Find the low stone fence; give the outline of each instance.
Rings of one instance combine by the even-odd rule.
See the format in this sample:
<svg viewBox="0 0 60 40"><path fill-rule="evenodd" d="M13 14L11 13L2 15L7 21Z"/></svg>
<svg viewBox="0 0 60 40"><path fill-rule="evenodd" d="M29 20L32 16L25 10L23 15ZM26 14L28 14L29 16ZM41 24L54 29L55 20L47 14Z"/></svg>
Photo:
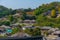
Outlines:
<svg viewBox="0 0 60 40"><path fill-rule="evenodd" d="M37 37L29 37L17 38L18 37L14 38L16 37L12 38L10 37L8 38L0 38L0 40L43 40L43 37L41 36Z"/></svg>

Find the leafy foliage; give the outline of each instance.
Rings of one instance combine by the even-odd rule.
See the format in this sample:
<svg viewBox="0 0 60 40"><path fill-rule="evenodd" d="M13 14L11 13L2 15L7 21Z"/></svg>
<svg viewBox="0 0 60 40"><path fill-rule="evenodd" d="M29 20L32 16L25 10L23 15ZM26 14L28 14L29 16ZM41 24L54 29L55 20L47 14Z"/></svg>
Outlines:
<svg viewBox="0 0 60 40"><path fill-rule="evenodd" d="M56 17L56 12L57 11L53 10L51 12L51 17L54 17L52 18Z"/></svg>
<svg viewBox="0 0 60 40"><path fill-rule="evenodd" d="M25 31L26 33L32 36L40 36L41 34L40 28L28 29L28 27Z"/></svg>
<svg viewBox="0 0 60 40"><path fill-rule="evenodd" d="M10 26L10 21L3 21L3 24L7 26Z"/></svg>
<svg viewBox="0 0 60 40"><path fill-rule="evenodd" d="M59 23L60 25L60 17L57 18L58 14L60 14L60 4L59 6L60 2L51 2L53 3L46 4L42 4L42 5L35 9L34 14L36 17L36 22L38 25L39 26L47 26L56 27L60 28L59 25L60 27ZM48 12L48 16L47 14ZM45 16L45 14L46 14L46 15Z"/></svg>
<svg viewBox="0 0 60 40"><path fill-rule="evenodd" d="M20 31L19 28L14 28L13 30L12 28L12 33L10 34L14 34Z"/></svg>

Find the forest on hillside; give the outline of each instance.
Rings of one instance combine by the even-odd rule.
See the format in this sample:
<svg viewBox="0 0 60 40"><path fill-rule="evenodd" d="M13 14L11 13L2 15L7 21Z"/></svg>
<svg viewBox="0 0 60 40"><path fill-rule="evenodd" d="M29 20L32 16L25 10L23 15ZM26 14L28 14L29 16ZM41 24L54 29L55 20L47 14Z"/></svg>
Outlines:
<svg viewBox="0 0 60 40"><path fill-rule="evenodd" d="M47 26L56 27L60 28L60 2L54 2L47 4L43 4L37 8L35 9L34 14L35 15L37 24L35 25L43 26Z"/></svg>

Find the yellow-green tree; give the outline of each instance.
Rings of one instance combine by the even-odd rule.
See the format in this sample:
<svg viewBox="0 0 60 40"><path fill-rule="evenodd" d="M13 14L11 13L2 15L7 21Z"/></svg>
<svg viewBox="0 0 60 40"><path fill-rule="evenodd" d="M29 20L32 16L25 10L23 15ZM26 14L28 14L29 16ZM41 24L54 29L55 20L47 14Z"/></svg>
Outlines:
<svg viewBox="0 0 60 40"><path fill-rule="evenodd" d="M56 10L53 9L51 12L51 17L55 18L56 16Z"/></svg>

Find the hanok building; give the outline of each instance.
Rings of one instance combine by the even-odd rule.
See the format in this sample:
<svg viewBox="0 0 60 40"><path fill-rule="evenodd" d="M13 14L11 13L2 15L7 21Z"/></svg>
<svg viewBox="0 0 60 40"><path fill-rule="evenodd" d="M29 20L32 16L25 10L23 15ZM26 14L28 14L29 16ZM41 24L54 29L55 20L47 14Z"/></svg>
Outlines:
<svg viewBox="0 0 60 40"><path fill-rule="evenodd" d="M34 20L25 20L22 22L27 23L32 23L30 24L35 23L37 22Z"/></svg>
<svg viewBox="0 0 60 40"><path fill-rule="evenodd" d="M21 29L25 30L26 28L30 29L34 29L36 27L34 26L25 26Z"/></svg>
<svg viewBox="0 0 60 40"><path fill-rule="evenodd" d="M46 26L48 27L41 27L41 34L44 35L46 33L44 32L48 32L51 28L51 27Z"/></svg>
<svg viewBox="0 0 60 40"><path fill-rule="evenodd" d="M4 27L0 27L0 33L5 31L5 28Z"/></svg>
<svg viewBox="0 0 60 40"><path fill-rule="evenodd" d="M26 33L22 32L19 32L13 35L10 36L13 37L20 37L18 38L27 37L32 37Z"/></svg>
<svg viewBox="0 0 60 40"><path fill-rule="evenodd" d="M19 23L16 23L9 26L13 28L14 27L18 27L19 25Z"/></svg>
<svg viewBox="0 0 60 40"><path fill-rule="evenodd" d="M53 32L53 35L55 35L59 37L60 37L60 30L58 31Z"/></svg>
<svg viewBox="0 0 60 40"><path fill-rule="evenodd" d="M30 12L26 12L27 15L31 16L35 15L33 13L35 12L31 11Z"/></svg>
<svg viewBox="0 0 60 40"><path fill-rule="evenodd" d="M23 15L21 14L23 14L21 10L16 10L19 11L15 13L17 14L12 15L17 18L21 18Z"/></svg>
<svg viewBox="0 0 60 40"><path fill-rule="evenodd" d="M5 29L4 27L0 27L0 36L4 36L6 34Z"/></svg>

